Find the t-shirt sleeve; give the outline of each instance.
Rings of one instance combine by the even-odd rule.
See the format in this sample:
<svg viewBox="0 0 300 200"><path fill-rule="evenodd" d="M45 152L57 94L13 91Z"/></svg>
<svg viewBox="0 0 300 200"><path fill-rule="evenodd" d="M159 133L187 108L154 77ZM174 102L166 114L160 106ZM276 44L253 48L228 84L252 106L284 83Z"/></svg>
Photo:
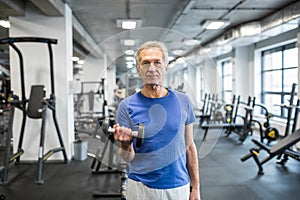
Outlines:
<svg viewBox="0 0 300 200"><path fill-rule="evenodd" d="M128 99L124 99L119 105L117 115L117 122L120 126L129 127L130 127L130 122L128 112Z"/></svg>
<svg viewBox="0 0 300 200"><path fill-rule="evenodd" d="M193 108L192 104L189 98L189 97L186 96L187 106L186 108L187 112L187 119L185 123L185 125L191 124L192 123L196 121L196 119Z"/></svg>

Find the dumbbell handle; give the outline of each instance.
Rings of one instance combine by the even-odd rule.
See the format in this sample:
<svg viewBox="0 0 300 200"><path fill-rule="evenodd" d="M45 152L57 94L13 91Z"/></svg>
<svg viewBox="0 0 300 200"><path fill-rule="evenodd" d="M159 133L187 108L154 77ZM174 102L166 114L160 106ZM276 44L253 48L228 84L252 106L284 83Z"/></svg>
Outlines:
<svg viewBox="0 0 300 200"><path fill-rule="evenodd" d="M137 137L138 135L138 131L132 131L131 134L132 137ZM107 131L110 132L115 132L115 129L111 127L109 127Z"/></svg>

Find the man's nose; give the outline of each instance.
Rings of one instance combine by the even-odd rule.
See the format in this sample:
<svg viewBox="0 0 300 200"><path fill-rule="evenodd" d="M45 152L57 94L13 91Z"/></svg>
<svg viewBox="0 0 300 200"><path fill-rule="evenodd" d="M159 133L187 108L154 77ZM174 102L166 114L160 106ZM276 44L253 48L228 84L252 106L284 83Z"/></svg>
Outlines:
<svg viewBox="0 0 300 200"><path fill-rule="evenodd" d="M151 62L149 67L149 71L155 71L156 69L156 68L155 64Z"/></svg>

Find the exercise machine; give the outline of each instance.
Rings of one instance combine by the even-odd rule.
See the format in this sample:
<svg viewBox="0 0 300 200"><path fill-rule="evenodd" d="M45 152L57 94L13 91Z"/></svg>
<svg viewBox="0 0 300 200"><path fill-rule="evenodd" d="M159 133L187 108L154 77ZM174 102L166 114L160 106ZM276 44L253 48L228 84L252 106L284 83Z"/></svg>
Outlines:
<svg viewBox="0 0 300 200"><path fill-rule="evenodd" d="M201 114L197 116L197 117L201 118L199 120L199 125L200 125L205 121L209 120L210 116L209 111L209 106L210 106L208 102L210 101L212 97L211 98L210 94L205 94L203 101L203 105L201 110Z"/></svg>
<svg viewBox="0 0 300 200"><path fill-rule="evenodd" d="M233 95L232 102L231 104L225 104L224 108L225 112L224 119L224 123L229 123L227 124L234 123L235 123L236 118L238 109L237 110L238 106L238 105L240 101L240 96Z"/></svg>
<svg viewBox="0 0 300 200"><path fill-rule="evenodd" d="M91 165L92 173L95 174L99 174L118 173L118 171L114 166L113 162L114 156L114 139L113 134L109 134L103 130L103 122L108 119L104 118L100 118L99 121L100 127L102 127L102 133L103 133L100 137L101 141L104 142L104 146L102 150L100 147L99 147L94 155L93 154L89 154L89 156L93 158L92 164ZM105 166L103 162L104 157L107 153L108 151L108 162ZM114 120L115 119L110 119L105 123L109 123L111 126ZM103 168L104 165L104 170Z"/></svg>
<svg viewBox="0 0 300 200"><path fill-rule="evenodd" d="M296 88L297 84L295 83L293 83L292 86L291 93L290 91L289 103L288 105L282 104L278 104L280 105L275 104L275 106L280 106L282 110L283 109L287 109L287 120L286 127L284 135L284 137L290 134L290 126L292 119L292 117L293 109L298 107L294 105L294 101L296 94ZM294 123L295 125L295 122Z"/></svg>
<svg viewBox="0 0 300 200"><path fill-rule="evenodd" d="M224 100L220 99L219 100L217 94L216 97L215 101L209 102L212 104L210 112L210 120L214 122L215 123L222 123L224 120L222 109L225 103Z"/></svg>
<svg viewBox="0 0 300 200"><path fill-rule="evenodd" d="M276 128L271 126L270 121L270 120L273 116L264 105L260 104L256 104L253 106L261 108L263 110L265 118L265 121L262 123L261 121L254 119L252 120L255 126L255 124L257 124L259 128L260 137L260 141L263 142L266 140L267 140L267 144L270 145L270 143L276 141L278 138L279 140L279 132Z"/></svg>
<svg viewBox="0 0 300 200"><path fill-rule="evenodd" d="M93 135L98 134L100 130L99 123L99 118L102 118L106 116L114 117L115 113L115 108L109 107L107 104L105 93L105 80L104 78L99 81L85 81L81 83L81 89L80 93L74 94L75 126L79 133ZM95 99L97 98L102 100L102 109L98 111L94 110L95 104ZM87 92L85 92L85 85L95 85L97 90L90 90ZM88 110L83 109L85 100L87 100Z"/></svg>
<svg viewBox="0 0 300 200"><path fill-rule="evenodd" d="M213 95L207 94L206 93L203 100L203 104L201 109L201 114L196 116L201 119L199 119L199 123L200 127L204 122L214 122L219 123L223 121L224 119L223 114L221 110L224 104L224 101L219 99L217 94L211 94Z"/></svg>
<svg viewBox="0 0 300 200"><path fill-rule="evenodd" d="M236 117L240 117L242 119L243 123L239 124L240 123L236 123L236 119L235 118L235 123L233 124L233 128L230 128L226 130L228 136L233 132L239 135L239 141L243 143L248 136L251 135L252 135L253 129L252 131L253 115L253 111L255 103L255 99L257 98L249 96L248 99L248 101L246 102L239 101L237 108L240 107L244 108L244 114L243 116L236 113Z"/></svg>
<svg viewBox="0 0 300 200"><path fill-rule="evenodd" d="M55 92L54 73L53 56L52 45L58 44L56 39L30 37L18 37L14 38L0 39L0 44L9 44L16 52L18 54L20 66L21 92L21 98L15 94L12 93L11 101L9 103L10 107L9 122L7 134L6 146L4 163L2 167L0 167L1 177L1 183L8 183L8 178L9 164L15 160L19 164L21 155L24 153L23 146L23 140L27 117L34 119L41 119L40 140L38 158L38 173L36 183L43 184L43 170L44 164L50 156L58 152L62 152L65 164L68 162L67 156L56 115L56 99ZM28 99L25 94L24 66L23 57L21 51L16 45L16 43L26 43L24 42L37 43L42 43L47 44L49 53L50 67L50 81L51 93L49 94L49 98L46 98L45 85L32 85L30 95ZM52 111L52 115L60 146L50 150L44 154L45 148L46 123L48 110ZM19 109L23 115L18 148L16 153L11 152L11 143L14 118L15 109Z"/></svg>
<svg viewBox="0 0 300 200"><path fill-rule="evenodd" d="M128 176L128 164L124 163L122 163L118 165L118 172L120 175L120 187L119 192L106 192L94 191L93 193L93 197L96 198L121 198L121 200L126 200L126 192Z"/></svg>
<svg viewBox="0 0 300 200"><path fill-rule="evenodd" d="M297 130L291 134L285 137L281 140L271 147L261 142L254 139L251 140L259 147L255 148L251 148L249 153L242 157L241 160L243 162L247 160L252 157L257 165L258 167L258 173L259 175L264 174L263 168L263 164L264 164L273 158L277 156L285 155L286 157L290 157L295 159L296 160L300 161L300 153L291 149L291 147L300 141L300 129ZM266 151L268 155L264 158L263 159L259 159L259 154L261 150L262 150ZM277 162L283 165L287 162Z"/></svg>
<svg viewBox="0 0 300 200"><path fill-rule="evenodd" d="M87 81L81 82L81 88L80 93L75 93L74 96L74 110L77 118L85 117L87 115L92 116L96 115L97 116L102 115L103 117L105 110L106 109L104 109L107 104L105 97L104 83L104 79L103 79L99 81ZM103 100L102 106L102 111L95 111L94 108L95 102L95 98L96 96ZM87 92L86 89L85 89L87 85L92 86L90 85L95 85L96 90L90 89ZM88 102L88 110L84 109L84 102L87 98Z"/></svg>
<svg viewBox="0 0 300 200"><path fill-rule="evenodd" d="M235 114L231 123L206 123L201 125L201 128L205 130L204 131L203 141L205 140L209 129L222 129L222 132L225 132L228 136L233 132L239 135L239 140L242 144L251 132L252 134L252 114L253 108L255 104L255 97L250 97L249 95L247 103L241 102L238 97L237 102L237 103L233 112ZM244 116L238 115L239 106L244 108ZM243 121L243 123L236 123L236 119L237 117L241 117Z"/></svg>
<svg viewBox="0 0 300 200"><path fill-rule="evenodd" d="M0 148L1 150L5 148L6 146L6 138L8 126L9 108L7 107L2 107L4 108L0 108Z"/></svg>
<svg viewBox="0 0 300 200"><path fill-rule="evenodd" d="M105 118L101 118L99 121L103 131L103 135L105 139L105 144L102 151L101 152L101 148L98 148L97 153L93 156L92 166L91 164L92 173L95 174L110 174L115 173L120 174L120 188L119 192L106 192L94 191L93 193L93 197L96 198L116 198L120 197L122 200L126 200L126 188L128 176L129 167L128 164L124 163L120 163L116 165L115 167L113 163L114 153L113 145L114 147L114 138L113 133L110 127L112 127L115 122L114 118L111 118L107 117ZM103 164L104 155L105 155L108 149L108 164L106 165ZM142 132L144 131L143 129ZM104 165L104 170L103 168Z"/></svg>
<svg viewBox="0 0 300 200"><path fill-rule="evenodd" d="M243 162L247 160L252 157L253 157L259 169L257 174L264 174L262 165L270 160L276 156L277 156L278 164L285 165L290 157L296 160L300 161L300 154L298 151L294 151L291 147L295 144L300 141L300 129L297 130L297 124L300 106L300 99L298 99L296 105L293 104L294 100L296 84L293 84L290 99L290 104L285 106L288 110L287 123L286 122L285 133L283 139L277 141L277 143L271 147L263 143L263 141L259 141L253 138L252 141L258 148L251 148L249 153L242 157L241 160ZM258 157L261 150L266 151L269 155L260 161L259 157ZM293 121L292 131L289 135L290 129L290 122ZM294 116L291 114L294 113Z"/></svg>
<svg viewBox="0 0 300 200"><path fill-rule="evenodd" d="M10 78L9 80L10 73L8 69L0 64L0 147L1 149L5 147L6 142L6 136L8 120L8 116L9 110L8 101L10 94Z"/></svg>
<svg viewBox="0 0 300 200"><path fill-rule="evenodd" d="M202 104L202 106L199 110L200 113L203 114L205 110L207 105L207 101L208 95L206 92L204 95L204 98L200 101L204 102Z"/></svg>

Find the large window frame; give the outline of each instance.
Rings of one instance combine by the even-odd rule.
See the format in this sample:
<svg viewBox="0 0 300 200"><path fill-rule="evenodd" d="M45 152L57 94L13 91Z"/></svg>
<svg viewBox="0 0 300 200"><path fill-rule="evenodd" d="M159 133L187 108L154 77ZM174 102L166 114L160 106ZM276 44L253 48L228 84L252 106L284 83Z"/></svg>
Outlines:
<svg viewBox="0 0 300 200"><path fill-rule="evenodd" d="M227 102L231 101L233 93L233 64L231 59L228 59L221 61L222 79L222 99L226 102Z"/></svg>
<svg viewBox="0 0 300 200"><path fill-rule="evenodd" d="M276 104L284 105L289 104L288 100L291 92L291 87L293 83L298 83L298 50L295 42L291 43L268 49L261 52L261 99L262 103L266 105L274 116L281 118L286 118L287 112L284 107L276 106Z"/></svg>

